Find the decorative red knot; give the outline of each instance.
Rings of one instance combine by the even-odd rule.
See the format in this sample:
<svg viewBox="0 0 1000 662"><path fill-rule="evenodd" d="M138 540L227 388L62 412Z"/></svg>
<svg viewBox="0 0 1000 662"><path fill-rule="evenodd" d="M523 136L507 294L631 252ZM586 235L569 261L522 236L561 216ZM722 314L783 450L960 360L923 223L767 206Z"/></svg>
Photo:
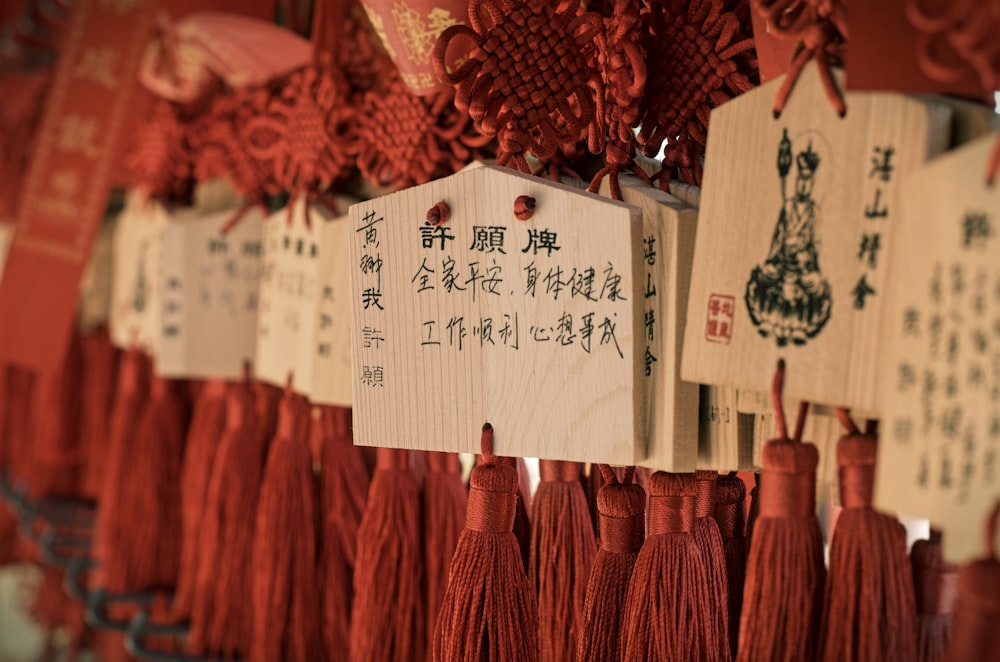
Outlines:
<svg viewBox="0 0 1000 662"><path fill-rule="evenodd" d="M439 201L427 211L426 218L426 224L433 226L440 226L447 222L450 218L450 214L451 214L449 205L443 201Z"/></svg>
<svg viewBox="0 0 1000 662"><path fill-rule="evenodd" d="M560 146L572 145L587 137L591 147L600 145L603 128L604 83L598 62L598 43L604 26L599 14L584 11L577 0L472 0L469 5L469 25L452 25L442 33L433 53L433 61L438 77L456 88L455 104L460 110L467 111L483 134L497 137L499 145L498 163L530 172L525 153L529 151L543 161L555 155ZM468 58L454 71L447 69L446 53L454 40L466 40L471 46Z"/></svg>
<svg viewBox="0 0 1000 662"><path fill-rule="evenodd" d="M647 73L646 92L639 105L640 132L637 138L647 156L655 156L663 148L663 171L660 187L664 187L672 176L678 176L689 184L700 185L710 111L731 99L755 87L759 79L749 14L732 11L734 3L718 0L643 0L642 18L647 26L647 33L642 44L649 67Z"/></svg>
<svg viewBox="0 0 1000 662"><path fill-rule="evenodd" d="M830 67L843 61L843 53L848 33L845 0L751 0L755 11L768 22L773 32L781 36L797 38L798 42L792 62L776 97L773 110L775 119L779 117L803 68L810 59L815 60L827 98L840 117L845 117L847 110L844 97L834 82Z"/></svg>
<svg viewBox="0 0 1000 662"><path fill-rule="evenodd" d="M536 198L525 195L519 195L514 202L513 211L515 218L522 221L526 221L534 216L536 205Z"/></svg>
<svg viewBox="0 0 1000 662"><path fill-rule="evenodd" d="M324 58L318 63L297 71L272 88L266 97L258 99L258 114L247 118L240 128L239 135L245 142L245 149L253 159L266 163L271 186L295 195L316 193L331 183L345 177L355 164L347 153L335 147L326 129L327 115L346 98L346 83L339 71Z"/></svg>
<svg viewBox="0 0 1000 662"><path fill-rule="evenodd" d="M994 2L975 2L927 3L920 0L905 0L907 18L922 34L918 41L917 60L922 70L933 79L943 82L953 82L959 79L970 69L979 77L985 96L992 101L993 93L1000 84L1000 41L996 37L1000 27L1000 15ZM990 187L994 184L1000 164L1000 138L998 138L986 166L986 179Z"/></svg>

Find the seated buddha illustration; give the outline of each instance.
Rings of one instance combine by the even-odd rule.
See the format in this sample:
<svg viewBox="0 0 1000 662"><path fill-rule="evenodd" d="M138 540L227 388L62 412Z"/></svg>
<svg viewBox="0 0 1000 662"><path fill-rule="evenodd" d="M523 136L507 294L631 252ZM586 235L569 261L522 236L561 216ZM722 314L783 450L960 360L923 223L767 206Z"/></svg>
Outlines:
<svg viewBox="0 0 1000 662"><path fill-rule="evenodd" d="M780 143L777 164L781 182L782 204L766 261L754 267L746 287L745 299L751 319L761 336L774 338L779 346L804 344L819 333L829 319L832 307L830 284L820 271L817 236L820 219L820 206L813 197L814 177L820 163L820 156L813 150L811 141L795 158L796 173L793 194L787 195L787 180L792 164L792 144L785 129Z"/></svg>

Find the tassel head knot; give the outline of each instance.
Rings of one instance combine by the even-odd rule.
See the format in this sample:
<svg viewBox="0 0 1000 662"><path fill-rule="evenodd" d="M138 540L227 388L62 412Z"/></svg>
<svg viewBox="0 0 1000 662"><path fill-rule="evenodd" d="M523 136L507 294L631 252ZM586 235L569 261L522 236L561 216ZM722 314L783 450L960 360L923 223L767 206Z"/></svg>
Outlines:
<svg viewBox="0 0 1000 662"><path fill-rule="evenodd" d="M640 485L605 484L598 492L597 501L600 523L601 548L613 553L638 553L645 538L645 513L646 493Z"/></svg>
<svg viewBox="0 0 1000 662"><path fill-rule="evenodd" d="M512 532L517 502L518 476L516 470L503 464L481 464L474 468L470 478L470 488L467 513L466 527L471 530L487 533Z"/></svg>

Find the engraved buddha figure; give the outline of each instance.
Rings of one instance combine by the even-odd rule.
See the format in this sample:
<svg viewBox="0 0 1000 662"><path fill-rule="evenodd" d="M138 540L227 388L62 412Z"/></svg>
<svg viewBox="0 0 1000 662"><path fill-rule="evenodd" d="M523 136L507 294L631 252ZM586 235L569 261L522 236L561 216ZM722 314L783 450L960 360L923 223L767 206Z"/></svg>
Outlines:
<svg viewBox="0 0 1000 662"><path fill-rule="evenodd" d="M778 168L782 184L782 204L768 254L763 264L754 268L747 286L746 302L753 322L762 336L775 338L778 344L803 344L819 332L829 317L832 305L829 284L820 271L816 231L820 221L820 206L813 197L816 172L820 164L820 158L810 144L795 157L796 174L792 194L786 195L786 179L791 167L792 155L791 144L786 132L779 146Z"/></svg>

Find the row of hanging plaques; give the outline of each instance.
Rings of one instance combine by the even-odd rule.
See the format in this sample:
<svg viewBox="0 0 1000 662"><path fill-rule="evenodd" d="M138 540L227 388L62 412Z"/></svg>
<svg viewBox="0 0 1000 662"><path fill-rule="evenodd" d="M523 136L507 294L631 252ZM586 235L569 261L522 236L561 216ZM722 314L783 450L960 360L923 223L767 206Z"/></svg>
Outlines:
<svg viewBox="0 0 1000 662"><path fill-rule="evenodd" d="M587 193L577 185L557 183L486 164L437 181L366 201L338 200L342 213L298 199L269 217L203 185L192 209L170 210L132 196L116 225L110 302L85 295L80 317L99 320L102 306L109 307L113 340L121 346L141 344L156 356L158 373L176 378L237 378L249 363L258 379L295 388L317 404L353 406L356 444L476 453L483 422L492 423L497 454L645 466L668 471L749 469L759 464L759 447L775 433L768 390L778 359L786 361L786 402L801 398L817 404L805 432L827 459L840 432L832 406L882 421L876 507L927 518L944 528L948 555L960 560L980 553L979 525L999 491L996 454L1000 447L1000 283L993 222L1000 198L982 177L992 144L989 111L949 100L884 93L850 93L841 119L827 101L816 69L808 66L779 118L771 109L780 78L726 104L712 114L702 192L679 184L668 193L622 176L622 202ZM833 482L835 462L821 462L820 479Z"/></svg>

